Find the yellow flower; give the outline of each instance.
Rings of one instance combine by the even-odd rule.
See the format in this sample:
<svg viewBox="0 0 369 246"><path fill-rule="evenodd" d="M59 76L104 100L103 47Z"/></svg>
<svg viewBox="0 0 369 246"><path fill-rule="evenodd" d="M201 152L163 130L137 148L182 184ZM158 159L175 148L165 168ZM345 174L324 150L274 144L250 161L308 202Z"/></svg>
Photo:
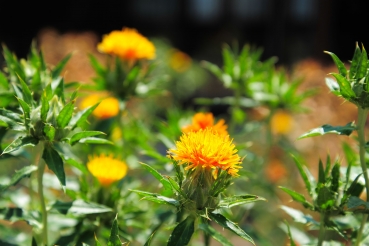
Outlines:
<svg viewBox="0 0 369 246"><path fill-rule="evenodd" d="M191 59L188 55L183 52L179 51L175 50L177 51L171 51L169 62L170 67L174 69L176 71L180 73L186 71L191 65Z"/></svg>
<svg viewBox="0 0 369 246"><path fill-rule="evenodd" d="M107 155L102 154L99 156L90 157L87 166L88 169L94 177L96 177L102 186L108 186L112 183L121 179L126 175L127 171L127 166L125 162L119 160Z"/></svg>
<svg viewBox="0 0 369 246"><path fill-rule="evenodd" d="M98 44L98 50L104 53L117 56L125 60L151 59L155 59L155 46L145 37L138 33L136 29L126 28L121 31L113 31L109 34L104 36L102 42Z"/></svg>
<svg viewBox="0 0 369 246"><path fill-rule="evenodd" d="M222 135L210 128L206 128L205 130L200 129L199 131L195 132L186 133L181 136L179 141L176 142L176 149L170 149L169 152L174 160L179 161L179 164L187 164L185 170L194 169L197 167L201 167L205 169L214 169L216 173L219 169L226 170L231 176L238 176L237 171L241 168L240 163L240 157L237 153L235 146L230 139L228 135Z"/></svg>
<svg viewBox="0 0 369 246"><path fill-rule="evenodd" d="M227 126L222 118L214 125L214 118L212 113L196 113L192 119L192 124L184 127L182 128L182 132L186 133L199 131L199 130L208 128L212 128L213 130L217 132L221 135L228 135L227 128Z"/></svg>
<svg viewBox="0 0 369 246"><path fill-rule="evenodd" d="M288 133L291 129L293 124L293 120L291 116L288 112L281 110L279 111L278 111L272 116L270 124L271 124L271 129L274 134L284 134Z"/></svg>
<svg viewBox="0 0 369 246"><path fill-rule="evenodd" d="M116 98L112 97L109 97L105 98L101 95L96 94L92 94L92 95L85 97L80 104L80 108L83 109L94 105L99 102L101 103L95 109L92 114L97 118L101 119L105 119L113 117L119 114L119 102Z"/></svg>

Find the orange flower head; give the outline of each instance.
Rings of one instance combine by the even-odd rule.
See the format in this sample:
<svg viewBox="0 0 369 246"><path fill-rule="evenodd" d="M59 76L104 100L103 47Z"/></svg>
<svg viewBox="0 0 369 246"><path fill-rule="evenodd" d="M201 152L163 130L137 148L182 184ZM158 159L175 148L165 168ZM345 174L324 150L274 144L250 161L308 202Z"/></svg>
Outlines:
<svg viewBox="0 0 369 246"><path fill-rule="evenodd" d="M155 46L145 37L138 33L136 29L127 28L123 28L122 31L112 31L110 34L103 36L102 42L98 44L98 50L101 52L112 55L117 56L124 60L155 59Z"/></svg>
<svg viewBox="0 0 369 246"><path fill-rule="evenodd" d="M291 129L293 125L293 120L291 116L288 112L281 110L279 111L278 111L272 116L270 124L271 124L271 129L274 134L286 134L291 131Z"/></svg>
<svg viewBox="0 0 369 246"><path fill-rule="evenodd" d="M170 149L169 152L173 159L179 162L179 164L187 164L185 170L194 169L198 167L209 169L216 169L213 171L218 171L219 169L226 170L231 176L238 176L237 172L240 167L241 159L237 152L234 145L228 135L222 135L210 128L206 128L195 132L184 133L176 143L176 149Z"/></svg>
<svg viewBox="0 0 369 246"><path fill-rule="evenodd" d="M96 156L89 158L89 162L87 163L87 167L93 176L97 178L101 185L106 187L113 183L113 182L117 181L121 179L126 176L127 170L127 166L125 162L119 160L107 155L101 154L100 156Z"/></svg>
<svg viewBox="0 0 369 246"><path fill-rule="evenodd" d="M105 119L113 117L119 114L119 100L113 97L107 97L105 98L101 95L96 94L92 94L92 95L85 97L80 104L80 108L83 109L94 105L99 102L101 103L94 109L93 114L96 118L101 119Z"/></svg>
<svg viewBox="0 0 369 246"><path fill-rule="evenodd" d="M192 132L196 132L202 129L211 128L215 131L219 133L221 135L228 135L227 129L227 125L225 123L224 119L220 119L214 126L214 118L212 113L197 113L193 116L192 120L192 124L184 127L182 128L182 132L187 133Z"/></svg>

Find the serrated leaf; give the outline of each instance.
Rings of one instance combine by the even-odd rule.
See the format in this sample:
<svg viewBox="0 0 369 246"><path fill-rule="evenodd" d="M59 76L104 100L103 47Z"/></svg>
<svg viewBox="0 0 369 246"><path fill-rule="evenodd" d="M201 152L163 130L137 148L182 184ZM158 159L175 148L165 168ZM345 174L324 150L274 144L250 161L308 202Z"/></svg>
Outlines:
<svg viewBox="0 0 369 246"><path fill-rule="evenodd" d="M173 231L169 238L167 246L185 246L189 243L193 233L194 233L194 223L195 219L194 217L190 215L183 221L176 226Z"/></svg>
<svg viewBox="0 0 369 246"><path fill-rule="evenodd" d="M29 146L33 146L37 145L39 141L33 137L29 136L20 136L5 148L2 154L10 153L22 147Z"/></svg>
<svg viewBox="0 0 369 246"><path fill-rule="evenodd" d="M222 215L221 214L209 213L209 218L221 226L233 232L237 235L246 240L254 245L256 245L255 244L252 238L236 224L228 219Z"/></svg>
<svg viewBox="0 0 369 246"><path fill-rule="evenodd" d="M37 170L37 166L32 165L30 166L26 166L16 172L16 173L11 179L9 183L5 185L4 184L0 184L0 193L12 186L16 185L20 180L26 177L29 177L31 173Z"/></svg>
<svg viewBox="0 0 369 246"><path fill-rule="evenodd" d="M356 125L355 127L354 122L351 122L344 126L335 126L327 125L327 124L317 128L315 128L306 133L305 133L298 138L299 139L301 139L309 137L319 136L327 134L347 135L348 137L355 129L356 131Z"/></svg>
<svg viewBox="0 0 369 246"><path fill-rule="evenodd" d="M228 208L244 204L251 203L259 201L266 201L266 199L265 198L254 195L246 194L248 195L239 195L225 198L221 200L218 206L221 207Z"/></svg>
<svg viewBox="0 0 369 246"><path fill-rule="evenodd" d="M173 206L177 207L180 205L178 201L175 199L160 195L161 194L147 192L138 190L129 190L143 196L142 200L143 199L155 202L160 204L164 204Z"/></svg>
<svg viewBox="0 0 369 246"><path fill-rule="evenodd" d="M347 69L346 69L344 64L335 54L331 52L325 51L324 53L328 54L329 55L330 55L337 67L339 72L342 76L346 77L347 73Z"/></svg>
<svg viewBox="0 0 369 246"><path fill-rule="evenodd" d="M84 131L76 133L70 138L70 145L73 145L79 141L79 140L93 136L100 135L107 135L103 132L99 131Z"/></svg>
<svg viewBox="0 0 369 246"><path fill-rule="evenodd" d="M71 54L69 54L59 62L54 68L51 73L52 74L52 78L55 79L61 74L61 72L71 57Z"/></svg>
<svg viewBox="0 0 369 246"><path fill-rule="evenodd" d="M111 229L109 238L108 242L108 246L122 246L122 243L119 237L119 230L118 225L117 214L114 220L113 219L113 224Z"/></svg>
<svg viewBox="0 0 369 246"><path fill-rule="evenodd" d="M66 104L60 112L56 119L57 123L57 124L60 128L64 128L67 126L71 119L73 114L74 108L75 99Z"/></svg>
<svg viewBox="0 0 369 246"><path fill-rule="evenodd" d="M49 141L53 141L54 139L56 130L55 129L51 124L45 124L44 131L45 135L48 137Z"/></svg>
<svg viewBox="0 0 369 246"><path fill-rule="evenodd" d="M302 204L304 207L312 209L314 206L306 200L306 198L301 194L297 192L281 186L278 187L281 189L292 197L292 199Z"/></svg>
<svg viewBox="0 0 369 246"><path fill-rule="evenodd" d="M88 117L95 109L99 104L99 103L96 104L79 112L74 116L72 118L70 122L70 124L72 127L73 130L77 126L82 128L85 124L88 118Z"/></svg>
<svg viewBox="0 0 369 246"><path fill-rule="evenodd" d="M291 155L294 161L305 184L305 186L308 191L311 196L312 194L312 190L310 181L303 167L303 166L297 158L293 155Z"/></svg>
<svg viewBox="0 0 369 246"><path fill-rule="evenodd" d="M203 223L199 225L199 229L200 229L212 236L213 238L219 242L224 246L233 246L233 244L229 242L229 240L221 234L208 224L205 224Z"/></svg>
<svg viewBox="0 0 369 246"><path fill-rule="evenodd" d="M165 178L156 170L150 166L146 164L141 162L140 164L162 184L164 188L164 192L169 194L167 195L169 195L173 194L172 187L172 186L169 181Z"/></svg>
<svg viewBox="0 0 369 246"><path fill-rule="evenodd" d="M66 181L64 167L64 163L58 152L51 146L49 145L45 145L45 147L42 156L49 169L53 171L62 185L62 186L66 186Z"/></svg>
<svg viewBox="0 0 369 246"><path fill-rule="evenodd" d="M112 209L104 205L99 204L78 199L73 201L68 202L64 202L57 200L50 208L58 211L62 214L73 214L77 215L96 214L101 213L112 212Z"/></svg>
<svg viewBox="0 0 369 246"><path fill-rule="evenodd" d="M113 145L114 143L108 140L100 138L92 137L85 137L87 138L83 138L79 140L79 143L97 144L109 144Z"/></svg>

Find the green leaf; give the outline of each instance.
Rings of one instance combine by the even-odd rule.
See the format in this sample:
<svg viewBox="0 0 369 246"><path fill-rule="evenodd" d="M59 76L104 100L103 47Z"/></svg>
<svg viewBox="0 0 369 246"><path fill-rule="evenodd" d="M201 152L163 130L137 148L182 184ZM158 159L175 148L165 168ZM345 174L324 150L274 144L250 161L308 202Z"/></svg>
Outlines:
<svg viewBox="0 0 369 246"><path fill-rule="evenodd" d="M322 161L321 160L320 158L319 160L319 165L318 180L318 184L325 184L326 180L325 173Z"/></svg>
<svg viewBox="0 0 369 246"><path fill-rule="evenodd" d="M122 243L119 237L119 232L117 216L118 216L117 214L114 220L113 219L113 224L111 230L108 242L108 246L122 246Z"/></svg>
<svg viewBox="0 0 369 246"><path fill-rule="evenodd" d="M330 189L334 192L338 192L339 185L340 171L340 167L339 163L336 163L332 169L332 173L331 171L332 177L331 185Z"/></svg>
<svg viewBox="0 0 369 246"><path fill-rule="evenodd" d="M0 71L0 88L2 87L6 90L10 89L9 88L9 82L4 74Z"/></svg>
<svg viewBox="0 0 369 246"><path fill-rule="evenodd" d="M365 187L364 185L359 183L360 176L362 175L362 173L358 175L357 176L353 182L351 184L347 191L345 191L343 199L342 198L342 203L344 203L347 199L348 197L353 196L360 196L360 195Z"/></svg>
<svg viewBox="0 0 369 246"><path fill-rule="evenodd" d="M156 170L150 166L144 163L140 162L140 164L162 184L164 188L164 192L169 195L173 194L172 187L172 186L169 181L165 178Z"/></svg>
<svg viewBox="0 0 369 246"><path fill-rule="evenodd" d="M60 98L64 105L65 103L64 86L64 79L60 77L57 78L51 82L51 87L53 88L54 92L55 95Z"/></svg>
<svg viewBox="0 0 369 246"><path fill-rule="evenodd" d="M71 101L63 107L63 108L60 112L56 119L57 123L57 125L61 128L65 128L68 124L72 117L73 112L74 110L74 106L75 100Z"/></svg>
<svg viewBox="0 0 369 246"><path fill-rule="evenodd" d="M350 82L344 77L342 75L334 73L331 73L329 74L336 78L336 80L340 87L340 91L343 97L347 99L349 99L353 97L356 97L356 95L352 89L351 86Z"/></svg>
<svg viewBox="0 0 369 246"><path fill-rule="evenodd" d="M23 111L24 117L24 123L27 127L29 120L30 122L30 107L26 102L19 98L17 98L18 101Z"/></svg>
<svg viewBox="0 0 369 246"><path fill-rule="evenodd" d="M221 234L208 224L202 223L203 224L199 224L199 229L203 230L204 232L209 234L210 235L216 240L222 244L224 246L234 246L228 240L228 239Z"/></svg>
<svg viewBox="0 0 369 246"><path fill-rule="evenodd" d="M2 155L8 153L12 152L19 149L19 148L27 146L34 146L38 144L38 140L30 136L20 136L5 148L2 154Z"/></svg>
<svg viewBox="0 0 369 246"><path fill-rule="evenodd" d="M290 246L296 246L296 245L292 237L292 236L289 225L286 220L285 223L287 227L288 236L290 240Z"/></svg>
<svg viewBox="0 0 369 246"><path fill-rule="evenodd" d="M210 213L208 214L210 218L210 219L214 221L221 226L233 232L237 235L251 243L255 245L255 244L252 238L236 224L228 219L222 215L220 214Z"/></svg>
<svg viewBox="0 0 369 246"><path fill-rule="evenodd" d="M326 77L328 78L325 78L325 82L330 91L334 94L338 96L341 96L340 88L339 85L334 79L330 78Z"/></svg>
<svg viewBox="0 0 369 246"><path fill-rule="evenodd" d="M83 138L79 140L79 143L83 143L96 144L114 144L114 143L108 140L100 138L92 137L85 137L87 138Z"/></svg>
<svg viewBox="0 0 369 246"><path fill-rule="evenodd" d="M71 54L69 54L59 62L52 71L51 74L52 74L52 78L55 79L61 74L61 72L71 57Z"/></svg>
<svg viewBox="0 0 369 246"><path fill-rule="evenodd" d="M42 224L39 222L40 216L40 215L38 211L28 211L18 207L13 207L11 208L0 208L0 220L6 220L12 222L21 221L25 221L34 228L38 229L42 228Z"/></svg>
<svg viewBox="0 0 369 246"><path fill-rule="evenodd" d="M151 242L155 234L155 231L154 234L153 232L145 243L144 246L150 246L151 244Z"/></svg>
<svg viewBox="0 0 369 246"><path fill-rule="evenodd" d="M74 145L76 143L80 140L89 137L99 135L107 135L103 132L99 131L84 131L76 133L70 138L70 145Z"/></svg>
<svg viewBox="0 0 369 246"><path fill-rule="evenodd" d="M0 108L0 121L1 121L7 124L8 127L16 131L22 131L26 130L26 129L23 124L21 116L18 114L6 109Z"/></svg>
<svg viewBox="0 0 369 246"><path fill-rule="evenodd" d="M47 117L49 109L50 108L49 101L46 90L45 90L42 95L41 100L41 119L45 122L47 121Z"/></svg>
<svg viewBox="0 0 369 246"><path fill-rule="evenodd" d="M299 160L293 155L291 155L294 160L295 163L303 180L305 184L305 186L308 191L311 196L312 194L312 190L310 181L303 167L303 166Z"/></svg>
<svg viewBox="0 0 369 246"><path fill-rule="evenodd" d="M315 207L310 203L309 203L303 195L299 193L284 187L280 186L278 187L281 189L291 196L293 200L294 200L300 203L306 208L308 208L312 209Z"/></svg>
<svg viewBox="0 0 369 246"><path fill-rule="evenodd" d="M9 183L5 185L4 184L0 184L0 193L12 186L16 185L20 180L26 177L29 177L31 173L37 170L37 166L32 165L30 166L26 166L16 172L16 173L11 179Z"/></svg>
<svg viewBox="0 0 369 246"><path fill-rule="evenodd" d="M239 195L225 198L220 201L219 206L220 207L229 208L231 207L249 203L251 203L259 201L266 201L266 199L265 198L254 195L246 194L248 195Z"/></svg>
<svg viewBox="0 0 369 246"><path fill-rule="evenodd" d="M317 204L320 208L324 210L328 210L332 207L333 207L335 203L335 199L333 195L329 189L326 187L324 186L319 189L317 200Z"/></svg>
<svg viewBox="0 0 369 246"><path fill-rule="evenodd" d="M346 77L347 73L347 69L345 67L344 63L333 53L326 51L323 52L329 55L330 55L337 67L339 72L342 76Z"/></svg>
<svg viewBox="0 0 369 246"><path fill-rule="evenodd" d="M51 124L45 124L44 131L45 135L48 137L49 141L53 141L54 139L56 130L55 129Z"/></svg>
<svg viewBox="0 0 369 246"><path fill-rule="evenodd" d="M350 196L346 205L345 207L344 205L344 210L356 213L369 213L369 202L366 202L355 196Z"/></svg>
<svg viewBox="0 0 369 246"><path fill-rule="evenodd" d="M202 61L201 64L204 68L208 70L212 73L220 80L222 80L222 77L223 73L221 69L216 65L212 63L206 61Z"/></svg>
<svg viewBox="0 0 369 246"><path fill-rule="evenodd" d="M72 130L73 129L78 126L79 127L83 128L83 127L86 123L88 117L95 109L99 104L99 103L96 104L79 112L71 119L70 124L72 126Z"/></svg>
<svg viewBox="0 0 369 246"><path fill-rule="evenodd" d="M366 76L367 72L368 60L367 53L364 47L362 45L362 51L359 64L358 63L357 73L355 77L357 79L361 79Z"/></svg>
<svg viewBox="0 0 369 246"><path fill-rule="evenodd" d="M160 204L164 204L173 206L177 207L180 205L178 201L176 200L175 199L160 195L161 194L147 192L138 190L129 190L143 196L142 200L143 199L155 202Z"/></svg>
<svg viewBox="0 0 369 246"><path fill-rule="evenodd" d="M184 198L187 198L187 196L181 189L178 183L173 179L171 177L167 177L167 178L170 183L172 188L179 194Z"/></svg>
<svg viewBox="0 0 369 246"><path fill-rule="evenodd" d="M22 94L24 96L20 98L23 99L27 104L31 105L33 100L32 94L28 86L20 76L18 76L18 78L20 82L22 90Z"/></svg>
<svg viewBox="0 0 369 246"><path fill-rule="evenodd" d="M97 214L101 213L112 212L113 210L107 206L91 202L89 202L82 200L78 199L73 201L68 202L64 202L57 200L51 207L52 210L56 210L62 214L66 215L67 214L83 215L90 214Z"/></svg>
<svg viewBox="0 0 369 246"><path fill-rule="evenodd" d="M361 58L361 52L359 47L357 43L356 42L356 46L353 58L351 64L349 72L349 78L352 79L356 77L356 74L358 70L359 65Z"/></svg>
<svg viewBox="0 0 369 246"><path fill-rule="evenodd" d="M317 128L315 128L306 133L305 133L298 138L299 139L301 139L309 137L319 136L327 134L347 135L348 137L355 129L356 131L356 127L354 123L355 122L351 122L344 126L335 126L327 125L327 124Z"/></svg>
<svg viewBox="0 0 369 246"><path fill-rule="evenodd" d="M319 222L315 221L310 215L306 215L302 212L299 210L295 209L285 206L282 205L281 208L282 209L294 219L294 221L299 223L306 224L310 224L319 225Z"/></svg>
<svg viewBox="0 0 369 246"><path fill-rule="evenodd" d="M42 157L49 168L49 169L53 171L62 185L62 186L66 186L66 181L64 169L64 164L62 159L56 150L50 145L45 145L44 151L43 152Z"/></svg>
<svg viewBox="0 0 369 246"><path fill-rule="evenodd" d="M104 66L101 65L98 61L93 55L89 54L90 63L94 69L96 73L102 77L103 77L104 73L105 75L105 70Z"/></svg>
<svg viewBox="0 0 369 246"><path fill-rule="evenodd" d="M195 217L194 217L190 215L183 221L176 226L173 231L169 238L167 246L185 246L189 243L193 233L194 233L194 227Z"/></svg>

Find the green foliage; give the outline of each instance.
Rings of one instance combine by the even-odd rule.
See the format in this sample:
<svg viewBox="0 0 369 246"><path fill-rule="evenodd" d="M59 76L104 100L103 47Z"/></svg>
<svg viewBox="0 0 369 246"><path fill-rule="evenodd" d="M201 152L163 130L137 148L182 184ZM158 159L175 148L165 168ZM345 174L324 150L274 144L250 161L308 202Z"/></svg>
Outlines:
<svg viewBox="0 0 369 246"><path fill-rule="evenodd" d="M300 136L298 139L301 139L309 137L325 135L326 134L330 134L345 135L349 136L352 132L356 130L356 126L355 126L354 122L350 122L344 126L333 126L326 124L320 127L316 128L315 128Z"/></svg>

